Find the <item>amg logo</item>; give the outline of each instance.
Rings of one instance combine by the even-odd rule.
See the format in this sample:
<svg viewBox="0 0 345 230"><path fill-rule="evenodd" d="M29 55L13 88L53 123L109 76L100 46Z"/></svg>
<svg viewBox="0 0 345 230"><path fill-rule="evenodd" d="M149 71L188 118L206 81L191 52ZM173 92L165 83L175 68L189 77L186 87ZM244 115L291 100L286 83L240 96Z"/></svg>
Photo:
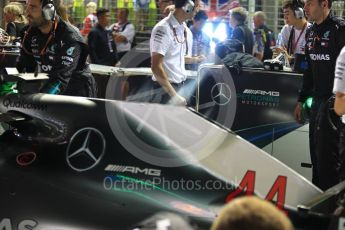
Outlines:
<svg viewBox="0 0 345 230"><path fill-rule="evenodd" d="M242 92L245 94L261 95L268 96L279 97L280 95L280 93L275 91L271 91L257 90L250 89L246 89Z"/></svg>
<svg viewBox="0 0 345 230"><path fill-rule="evenodd" d="M105 171L120 172L129 172L135 174L142 173L146 175L155 176L160 176L161 174L161 170L148 168L144 168L142 169L138 167L128 166L115 165L109 164L105 169Z"/></svg>
<svg viewBox="0 0 345 230"><path fill-rule="evenodd" d="M310 58L314 61L323 60L329 61L330 59L330 55L328 54L310 54Z"/></svg>

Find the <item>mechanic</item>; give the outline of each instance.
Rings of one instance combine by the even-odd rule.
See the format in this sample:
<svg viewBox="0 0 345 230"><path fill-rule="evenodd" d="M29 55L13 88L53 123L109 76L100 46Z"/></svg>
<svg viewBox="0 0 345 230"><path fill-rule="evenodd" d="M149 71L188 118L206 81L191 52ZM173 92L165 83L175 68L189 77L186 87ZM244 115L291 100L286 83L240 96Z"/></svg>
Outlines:
<svg viewBox="0 0 345 230"><path fill-rule="evenodd" d="M185 54L188 53L187 50L192 48L187 43L187 31L185 27L184 21L192 18L199 7L199 1L194 2L191 0L177 0L175 3L175 11L170 13L169 16L161 20L153 29L150 40L151 63L153 85L154 92L152 96L151 102L162 103L171 103L177 105L186 105L187 103L186 98L179 94L186 80L185 61Z"/></svg>
<svg viewBox="0 0 345 230"><path fill-rule="evenodd" d="M345 124L345 69L345 46L337 59L335 71L335 76L334 83L333 92L336 96L335 99L334 108L335 112L338 116L342 116L341 123L340 121L338 126L339 132L339 156L340 162L339 173L339 177L340 181L345 181Z"/></svg>
<svg viewBox="0 0 345 230"><path fill-rule="evenodd" d="M25 32L23 36L21 52L17 65L19 72L43 72L48 74L49 78L38 91L43 93L93 97L96 96L96 85L86 60L88 53L87 45L83 42L83 38L76 28L60 19L56 12L53 0L28 0L26 13L28 17L29 25L23 29ZM31 83L24 82L22 86L29 85Z"/></svg>
<svg viewBox="0 0 345 230"><path fill-rule="evenodd" d="M313 96L313 103L309 120L309 136L310 154L313 167L313 171L312 182L320 188L325 190L339 182L337 168L339 162L338 155L338 134L330 125L328 117L329 107L329 99L332 95L336 59L345 43L345 20L335 17L331 10L332 0L307 0L304 9L308 20L314 21L313 25L308 29L307 33L305 50L308 67L303 76L303 84L294 113L295 121L302 122L301 115L302 105L308 97Z"/></svg>

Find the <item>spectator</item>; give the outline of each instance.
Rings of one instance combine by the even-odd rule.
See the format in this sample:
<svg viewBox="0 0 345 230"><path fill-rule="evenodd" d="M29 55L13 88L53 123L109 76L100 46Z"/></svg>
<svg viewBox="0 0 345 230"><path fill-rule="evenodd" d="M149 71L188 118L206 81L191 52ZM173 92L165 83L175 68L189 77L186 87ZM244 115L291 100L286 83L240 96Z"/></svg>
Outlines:
<svg viewBox="0 0 345 230"><path fill-rule="evenodd" d="M88 15L87 16L84 20L83 23L83 27L81 30L81 34L85 37L87 37L92 28L95 26L98 21L96 14L97 8L97 7L96 3L92 2L89 2L86 7L86 11Z"/></svg>
<svg viewBox="0 0 345 230"><path fill-rule="evenodd" d="M115 66L118 60L117 55L116 45L112 36L111 31L106 29L109 25L110 17L109 10L102 8L97 10L97 16L98 22L94 28L92 28L88 36L88 44L90 52L90 58L92 63L111 66Z"/></svg>
<svg viewBox="0 0 345 230"><path fill-rule="evenodd" d="M120 8L122 9L118 9L118 21L114 24L110 26L110 27L112 31L113 39L115 40L117 49L119 61L129 50L130 52L135 36L135 29L133 24L128 21L129 10L126 8Z"/></svg>
<svg viewBox="0 0 345 230"><path fill-rule="evenodd" d="M265 23L266 17L265 13L261 11L257 11L259 12L255 12L253 19L254 25L254 37L258 37L259 43L263 44L263 50L257 50L260 51L256 53L254 49L254 54L258 59L262 61L267 59L271 59L273 54L271 47L275 46L275 40L273 31L267 27ZM258 48L261 44L257 44Z"/></svg>
<svg viewBox="0 0 345 230"><path fill-rule="evenodd" d="M5 6L3 12L4 10L4 17L6 24L6 31L9 36L10 36L10 40L12 41L18 37L20 37L23 29L27 23L27 19L25 18L23 10L21 6L17 4L11 3Z"/></svg>
<svg viewBox="0 0 345 230"><path fill-rule="evenodd" d="M290 63L296 71L304 67L298 66L304 63L297 63L297 59L304 60L305 54L305 46L306 42L305 38L307 29L312 25L306 21L303 9L304 5L303 3L296 0L285 0L282 7L285 21L286 25L282 29L280 33L281 35L280 47L277 48L273 51L275 52L274 56L278 55L282 51L286 53ZM295 61L297 65L294 65Z"/></svg>
<svg viewBox="0 0 345 230"><path fill-rule="evenodd" d="M248 13L246 9L242 7L236 7L229 11L230 15L230 25L233 29L231 37L231 39L237 39L243 43L245 47L245 53L251 54L252 56L253 52L254 42L253 36L253 33L248 27L245 23L246 23L247 15Z"/></svg>
<svg viewBox="0 0 345 230"><path fill-rule="evenodd" d="M148 23L149 13L149 8L150 0L137 0L136 2L137 6L136 8L137 14L138 25L137 23L138 27L139 26L138 30L140 31L144 31L145 29L145 23Z"/></svg>
<svg viewBox="0 0 345 230"><path fill-rule="evenodd" d="M276 230L294 230L291 222L284 213L275 206L269 202L253 196L251 197L245 196L234 200L229 203L223 208L213 224L211 230Z"/></svg>
<svg viewBox="0 0 345 230"><path fill-rule="evenodd" d="M192 33L193 37L192 56L201 56L199 55L207 56L210 50L210 39L208 35L202 31L202 29L206 22L208 18L205 12L206 11L200 11L194 16L193 20L193 24L190 29Z"/></svg>

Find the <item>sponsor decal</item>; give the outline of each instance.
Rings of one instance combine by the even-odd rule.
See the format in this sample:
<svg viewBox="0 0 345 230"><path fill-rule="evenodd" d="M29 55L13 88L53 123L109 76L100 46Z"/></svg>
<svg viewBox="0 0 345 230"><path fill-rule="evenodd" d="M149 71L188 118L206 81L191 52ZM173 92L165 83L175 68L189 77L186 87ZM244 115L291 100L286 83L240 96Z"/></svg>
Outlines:
<svg viewBox="0 0 345 230"><path fill-rule="evenodd" d="M275 107L279 106L280 100L280 92L274 91L270 91L251 89L246 89L241 93L237 93L237 98L239 99L240 103L245 104L257 106Z"/></svg>
<svg viewBox="0 0 345 230"><path fill-rule="evenodd" d="M214 85L211 90L211 95L212 99L216 104L221 105L226 105L230 102L231 98L231 90L229 86L227 84L223 83L218 83Z"/></svg>
<svg viewBox="0 0 345 230"><path fill-rule="evenodd" d="M311 60L316 61L330 61L331 59L330 60L330 55L328 54L311 54L309 55L311 59Z"/></svg>
<svg viewBox="0 0 345 230"><path fill-rule="evenodd" d="M321 46L324 47L328 47L329 45L329 43L327 42L321 42Z"/></svg>
<svg viewBox="0 0 345 230"><path fill-rule="evenodd" d="M36 229L38 223L37 221L28 219L29 220L23 220L19 222L17 226L13 224L13 221L9 218L3 218L0 222L0 229L3 230L10 230L14 229L21 230L32 230Z"/></svg>
<svg viewBox="0 0 345 230"><path fill-rule="evenodd" d="M23 166L27 166L33 163L35 160L37 156L35 152L23 152L25 153L21 153L16 157L16 161L18 165Z"/></svg>
<svg viewBox="0 0 345 230"><path fill-rule="evenodd" d="M157 30L155 35L154 36L154 41L160 43L162 43L163 37L165 36L165 32L161 30Z"/></svg>
<svg viewBox="0 0 345 230"><path fill-rule="evenodd" d="M46 72L51 71L52 70L52 66L50 65L41 65L41 69Z"/></svg>
<svg viewBox="0 0 345 230"><path fill-rule="evenodd" d="M125 173L127 172L135 174L143 174L153 176L161 176L161 170L157 169L149 168L142 168L131 166L126 166L109 164L104 170L107 171L116 172L120 172Z"/></svg>
<svg viewBox="0 0 345 230"><path fill-rule="evenodd" d="M62 60L62 65L66 66L70 66L72 63L71 62L63 61Z"/></svg>
<svg viewBox="0 0 345 230"><path fill-rule="evenodd" d="M329 37L330 31L326 31L323 35L323 39L325 39L329 40Z"/></svg>
<svg viewBox="0 0 345 230"><path fill-rule="evenodd" d="M55 54L56 46L56 44L51 45L53 46L48 47L47 52L48 53Z"/></svg>
<svg viewBox="0 0 345 230"><path fill-rule="evenodd" d="M79 130L73 135L67 147L66 154L66 160L69 167L76 171L80 172L89 170L95 167L102 159L105 153L106 146L106 142L103 134L98 130L94 128L87 127Z"/></svg>
<svg viewBox="0 0 345 230"><path fill-rule="evenodd" d="M275 202L278 208L282 210L284 209L285 201L286 197L287 177L285 176L280 176L282 175L278 176L268 192L264 200L273 201L275 197L276 198ZM227 197L225 202L229 202L240 195L244 193L246 195L254 195L256 178L256 172L254 171L248 170L242 179L242 180L236 190L231 192Z"/></svg>
<svg viewBox="0 0 345 230"><path fill-rule="evenodd" d="M74 59L72 57L66 56L62 56L61 58L62 60L66 60L70 62L73 62Z"/></svg>
<svg viewBox="0 0 345 230"><path fill-rule="evenodd" d="M71 48L67 49L67 53L66 51L67 55L71 56L72 55L75 48L76 47L69 47Z"/></svg>
<svg viewBox="0 0 345 230"><path fill-rule="evenodd" d="M24 109L37 110L46 111L48 107L47 105L43 104L37 104L32 102L28 102L22 99L13 100L9 98L3 100L3 106L7 108L7 109L11 108Z"/></svg>

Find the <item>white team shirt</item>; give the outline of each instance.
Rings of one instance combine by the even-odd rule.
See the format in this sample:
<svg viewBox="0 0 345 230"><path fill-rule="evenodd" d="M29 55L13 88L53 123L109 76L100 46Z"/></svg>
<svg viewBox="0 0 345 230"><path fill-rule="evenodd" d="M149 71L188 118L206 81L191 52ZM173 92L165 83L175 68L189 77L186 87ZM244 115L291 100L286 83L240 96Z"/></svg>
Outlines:
<svg viewBox="0 0 345 230"><path fill-rule="evenodd" d="M333 93L337 93L337 92L345 94L345 46L341 51L338 57L336 62L335 73L334 85L333 89Z"/></svg>
<svg viewBox="0 0 345 230"><path fill-rule="evenodd" d="M335 73L335 77L334 81L333 92L334 94L338 92L340 93L344 93L345 95L345 47L343 47L338 57L336 62ZM343 123L345 123L345 115L343 115L342 118Z"/></svg>
<svg viewBox="0 0 345 230"><path fill-rule="evenodd" d="M192 53L193 39L193 35L190 29L190 27L189 29L186 23L184 23L185 28L187 33L187 49L186 53L187 52L185 55L189 57L192 57Z"/></svg>
<svg viewBox="0 0 345 230"><path fill-rule="evenodd" d="M160 21L153 29L151 34L150 43L150 49L151 57L153 52L158 53L164 56L163 63L164 70L165 70L171 83L180 83L186 80L185 62L184 57L186 53L186 39L184 35L185 27L185 23L179 24L172 12L168 16ZM176 34L175 38L173 28L175 28ZM156 80L154 74L152 78L155 82ZM188 41L188 34L187 39Z"/></svg>
<svg viewBox="0 0 345 230"><path fill-rule="evenodd" d="M305 48L306 40L305 40L307 28L312 25L308 22L306 28L304 29L299 30L295 28L293 29L295 30L294 35L294 44L298 41L298 42L294 51L294 54L305 54ZM281 31L282 39L281 44L285 46L287 49L288 45L290 34L293 28L293 26L285 25L284 26ZM301 34L302 30L303 30L303 34ZM298 39L299 37L299 41Z"/></svg>

